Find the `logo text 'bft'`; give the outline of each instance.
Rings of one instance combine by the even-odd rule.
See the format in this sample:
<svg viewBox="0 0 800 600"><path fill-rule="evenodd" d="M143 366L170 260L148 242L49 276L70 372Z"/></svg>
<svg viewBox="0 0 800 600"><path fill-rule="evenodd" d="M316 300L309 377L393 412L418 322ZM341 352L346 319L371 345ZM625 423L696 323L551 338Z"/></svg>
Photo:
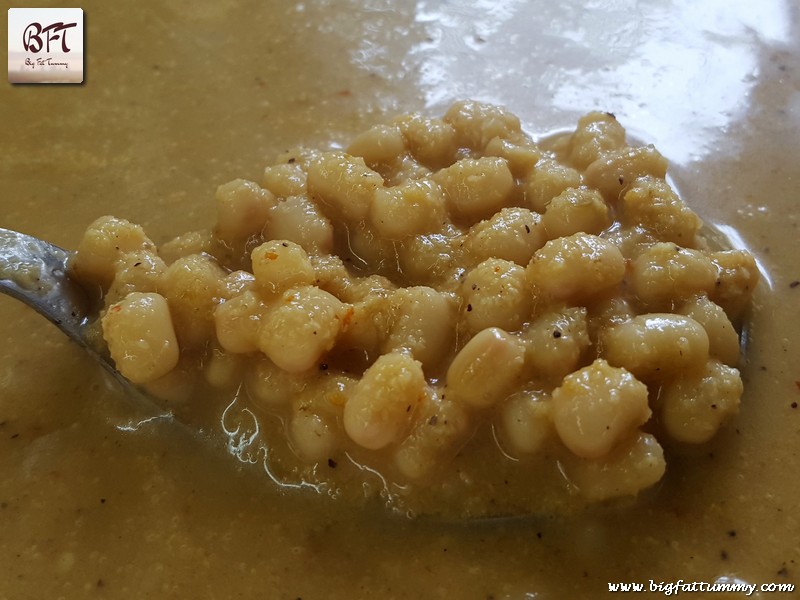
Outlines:
<svg viewBox="0 0 800 600"><path fill-rule="evenodd" d="M34 22L29 24L23 33L23 46L25 50L34 53L41 52L46 43L46 52L50 52L50 43L54 41L61 40L61 51L67 53L71 51L67 44L67 29L77 27L77 23L69 23L57 22L43 28L39 22ZM46 34L45 42L42 39L42 34Z"/></svg>

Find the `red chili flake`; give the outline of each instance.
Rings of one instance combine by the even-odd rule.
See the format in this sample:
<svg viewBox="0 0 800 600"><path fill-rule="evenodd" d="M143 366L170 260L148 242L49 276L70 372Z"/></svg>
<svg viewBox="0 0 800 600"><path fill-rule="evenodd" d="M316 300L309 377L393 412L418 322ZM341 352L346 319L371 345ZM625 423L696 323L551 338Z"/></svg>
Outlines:
<svg viewBox="0 0 800 600"><path fill-rule="evenodd" d="M348 328L351 324L354 313L354 308L350 307L347 310L341 320L341 324L344 329ZM339 319L338 314L334 319Z"/></svg>

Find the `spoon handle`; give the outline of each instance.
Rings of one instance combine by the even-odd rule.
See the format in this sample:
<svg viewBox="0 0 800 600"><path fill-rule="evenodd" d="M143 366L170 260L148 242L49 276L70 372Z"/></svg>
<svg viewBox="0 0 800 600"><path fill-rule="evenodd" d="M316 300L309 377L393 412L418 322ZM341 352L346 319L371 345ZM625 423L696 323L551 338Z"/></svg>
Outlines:
<svg viewBox="0 0 800 600"><path fill-rule="evenodd" d="M18 299L38 312L52 322L67 335L82 346L87 346L80 330L88 315L89 299L85 290L68 276L67 263L70 253L52 244L31 236L0 228L0 291Z"/></svg>

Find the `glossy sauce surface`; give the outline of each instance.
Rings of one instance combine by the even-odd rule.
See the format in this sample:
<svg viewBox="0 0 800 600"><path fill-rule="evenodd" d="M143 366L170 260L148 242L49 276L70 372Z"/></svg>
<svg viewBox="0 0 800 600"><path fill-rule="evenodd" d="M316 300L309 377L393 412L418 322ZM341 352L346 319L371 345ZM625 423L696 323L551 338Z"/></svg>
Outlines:
<svg viewBox="0 0 800 600"><path fill-rule="evenodd" d="M654 144L670 161L670 175L690 207L757 256L764 275L750 321L742 408L738 421L701 450L673 459L663 484L635 505L603 509L569 519L541 516L521 521L473 524L391 518L380 510L355 510L309 492L281 494L253 467L239 471L224 449L201 442L167 421L147 421L124 401L99 368L32 312L0 296L0 564L4 565L0 596L12 598L105 596L334 598L373 597L553 598L605 596L608 581L713 581L725 575L754 583L798 582L800 525L794 511L800 492L796 457L800 434L798 351L797 182L800 129L799 20L794 3L776 0L754 4L713 2L698 8L648 3L561 3L474 3L469 9L455 3L308 2L291 6L228 2L150 6L143 3L86 6L86 83L81 86L3 86L0 90L0 220L0 224L74 248L87 224L101 214L115 214L143 224L156 242L212 223L215 187L238 176L258 180L264 164L289 146L346 143L353 135L400 112L423 110L434 116L455 99L468 97L507 105L533 135L565 130L589 109L611 110L635 137Z"/></svg>

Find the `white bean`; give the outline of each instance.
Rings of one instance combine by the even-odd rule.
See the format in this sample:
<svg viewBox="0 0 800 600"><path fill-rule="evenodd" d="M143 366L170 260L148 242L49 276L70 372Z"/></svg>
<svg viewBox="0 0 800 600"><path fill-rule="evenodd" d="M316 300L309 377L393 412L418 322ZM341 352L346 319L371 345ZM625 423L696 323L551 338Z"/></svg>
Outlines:
<svg viewBox="0 0 800 600"><path fill-rule="evenodd" d="M266 221L270 209L276 202L274 195L251 181L237 179L218 187L216 192L217 214L217 227L216 231L219 237L229 243L234 243L244 241L249 237L260 233Z"/></svg>
<svg viewBox="0 0 800 600"><path fill-rule="evenodd" d="M342 322L353 310L330 294L312 286L289 289L269 306L262 318L258 334L258 348L281 368L291 373L297 373L305 371L316 365L322 355L332 348L342 327Z"/></svg>
<svg viewBox="0 0 800 600"><path fill-rule="evenodd" d="M266 293L279 293L291 287L307 285L314 283L316 277L314 269L305 250L296 243L285 240L273 240L262 244L252 251L251 256L253 273L258 287Z"/></svg>
<svg viewBox="0 0 800 600"><path fill-rule="evenodd" d="M698 444L707 442L715 435L723 422L737 413L743 386L738 370L727 366L712 358L707 364L704 371L699 374L684 375L664 384L660 396L662 422L669 436L680 442Z"/></svg>
<svg viewBox="0 0 800 600"><path fill-rule="evenodd" d="M520 133L521 129L519 118L504 108L499 106L469 100L457 102L451 105L444 117L444 121L452 125L455 130L459 144L470 148L482 150L494 137L507 138L514 138Z"/></svg>
<svg viewBox="0 0 800 600"><path fill-rule="evenodd" d="M399 289L391 300L395 314L395 320L384 345L384 351L406 349L425 367L438 365L445 356L449 355L454 342L456 311L454 299L427 287L419 286Z"/></svg>
<svg viewBox="0 0 800 600"><path fill-rule="evenodd" d="M524 268L514 263L499 259L488 259L467 273L461 285L462 307L462 316L470 333L474 333L490 327L498 327L507 331L517 331L531 317L532 295L526 276Z"/></svg>
<svg viewBox="0 0 800 600"><path fill-rule="evenodd" d="M567 236L581 232L593 234L599 234L611 224L611 218L608 207L602 197L597 191L586 188L568 188L549 202L542 218L542 223L550 239Z"/></svg>
<svg viewBox="0 0 800 600"><path fill-rule="evenodd" d="M472 223L489 217L508 204L514 188L514 180L507 163L504 159L496 157L484 157L475 159L465 158L434 174L434 179L442 186L451 212L457 217Z"/></svg>
<svg viewBox="0 0 800 600"><path fill-rule="evenodd" d="M580 169L584 169L608 151L616 150L625 146L626 131L613 114L601 112L592 112L579 119L577 127L570 139L569 148L569 159L573 165Z"/></svg>
<svg viewBox="0 0 800 600"><path fill-rule="evenodd" d="M576 302L586 302L613 289L621 283L625 274L625 261L619 250L611 243L600 237L583 233L578 233L571 236L559 238L550 241L537 251L526 269L530 281L542 296L557 301Z"/></svg>
<svg viewBox="0 0 800 600"><path fill-rule="evenodd" d="M180 353L167 302L164 297L156 293L145 293L133 292L110 307L102 319L103 334L116 367L122 375L134 383L146 383L157 379L167 374L177 365Z"/></svg>
<svg viewBox="0 0 800 600"><path fill-rule="evenodd" d="M553 426L551 414L551 402L548 394L538 391L528 391L524 390L515 394L506 400L498 409L496 424L500 441L506 451L517 455L522 454L533 454L541 450L550 438L553 431Z"/></svg>
<svg viewBox="0 0 800 600"><path fill-rule="evenodd" d="M258 331L261 319L266 307L260 298L253 291L248 291L223 302L214 309L214 320L216 337L221 347L230 353L249 353L257 350Z"/></svg>
<svg viewBox="0 0 800 600"><path fill-rule="evenodd" d="M709 300L706 295L702 295L690 299L679 308L678 312L693 319L702 325L709 338L709 352L712 357L716 357L725 364L733 367L738 363L740 354L740 342L738 334L722 308Z"/></svg>
<svg viewBox="0 0 800 600"><path fill-rule="evenodd" d="M523 332L522 338L526 345L526 363L542 378L549 381L557 381L578 368L582 357L591 344L587 324L587 309L575 307L545 313L536 318Z"/></svg>
<svg viewBox="0 0 800 600"><path fill-rule="evenodd" d="M291 241L301 246L309 253L327 253L333 251L334 237L334 232L332 223L308 197L301 195L296 195L289 197L273 206L269 213L263 234L266 239Z"/></svg>
<svg viewBox="0 0 800 600"><path fill-rule="evenodd" d="M473 337L456 355L447 371L445 392L448 400L456 401L475 408L487 408L505 399L521 374L524 366L525 346L515 337L501 329L493 327L482 331Z"/></svg>
<svg viewBox="0 0 800 600"><path fill-rule="evenodd" d="M120 256L126 253L141 251L155 251L155 246L145 234L141 227L125 220L109 216L104 216L95 220L87 229L78 245L77 251L70 263L70 268L78 278L108 287L111 283L115 274L115 263Z"/></svg>
<svg viewBox="0 0 800 600"><path fill-rule="evenodd" d="M539 215L525 208L511 207L502 209L487 220L482 221L471 227L464 241L464 249L476 264L490 258L498 258L514 262L525 267L530 261L536 251L546 243L547 237Z"/></svg>
<svg viewBox="0 0 800 600"><path fill-rule="evenodd" d="M639 432L608 455L599 459L589 459L569 458L563 462L566 475L583 497L590 501L597 502L613 498L637 495L641 491L659 481L664 474L666 467L663 450L653 435Z"/></svg>
<svg viewBox="0 0 800 600"><path fill-rule="evenodd" d="M653 313L637 316L627 321L608 328L601 333L600 342L601 354L612 365L625 368L637 377L646 381L659 381L681 372L699 370L706 362L709 355L709 338L701 324L689 317L667 313Z"/></svg>
<svg viewBox="0 0 800 600"><path fill-rule="evenodd" d="M658 243L649 247L633 261L629 277L630 289L649 310L670 310L683 301L697 294L711 291L714 286L716 271L710 258L704 252L680 247L670 243Z"/></svg>
<svg viewBox="0 0 800 600"><path fill-rule="evenodd" d="M401 131L397 126L385 125L376 125L355 138L347 149L349 154L363 158L366 164L372 168L375 168L382 164L389 164L396 160L405 150L404 140Z"/></svg>
<svg viewBox="0 0 800 600"><path fill-rule="evenodd" d="M622 440L630 436L637 428L648 420L651 414L648 404L648 391L646 386L624 369L613 367L601 358L593 363L567 376L562 383L552 394L553 422L562 442L577 456L594 459L605 456Z"/></svg>
<svg viewBox="0 0 800 600"><path fill-rule="evenodd" d="M438 184L431 180L411 180L397 186L377 189L370 210L370 221L378 232L387 239L400 240L410 236L437 231L441 228L445 214L444 195Z"/></svg>
<svg viewBox="0 0 800 600"><path fill-rule="evenodd" d="M309 163L307 185L309 196L313 199L318 199L349 222L357 222L365 219L376 190L383 186L384 182L379 174L366 166L362 158L351 156L342 152L329 152L321 154Z"/></svg>
<svg viewBox="0 0 800 600"><path fill-rule="evenodd" d="M343 422L345 430L351 439L359 445L369 449L376 450L398 441L407 433L415 412L425 396L427 384L420 363L406 354L398 353L390 353L382 356L368 369L355 387L344 408Z"/></svg>
<svg viewBox="0 0 800 600"><path fill-rule="evenodd" d="M649 145L641 147L626 147L604 153L587 167L584 173L584 182L590 187L595 188L602 193L607 202L615 204L625 191L638 177L651 176L664 179L666 173L668 162L653 146Z"/></svg>

